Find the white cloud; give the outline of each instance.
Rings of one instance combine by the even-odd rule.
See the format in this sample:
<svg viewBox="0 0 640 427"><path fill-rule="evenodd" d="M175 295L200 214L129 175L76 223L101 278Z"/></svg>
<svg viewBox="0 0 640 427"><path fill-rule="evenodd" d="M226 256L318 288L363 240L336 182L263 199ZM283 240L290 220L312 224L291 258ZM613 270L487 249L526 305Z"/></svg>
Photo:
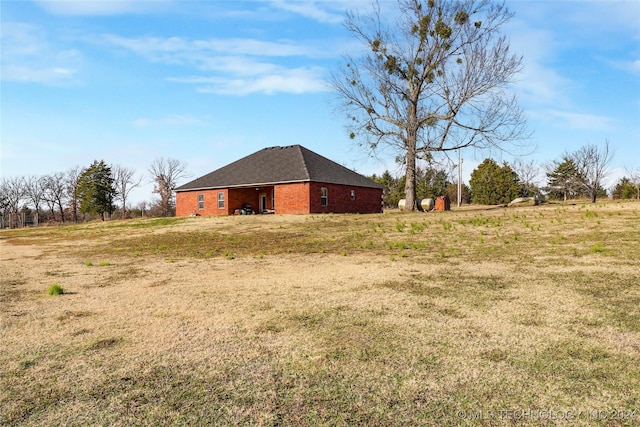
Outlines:
<svg viewBox="0 0 640 427"><path fill-rule="evenodd" d="M342 22L344 18L344 14L340 13L342 4L338 2L331 2L301 1L297 0L295 1L277 0L271 2L271 5L277 8L309 18L313 19L319 22L324 23L337 24ZM322 7L329 7L333 5L334 9L337 5L337 12L327 10Z"/></svg>
<svg viewBox="0 0 640 427"><path fill-rule="evenodd" d="M273 72L245 78L239 78L232 76L196 76L180 78L170 78L171 81L198 85L197 92L204 93L243 96L255 93L269 94L284 93L300 94L305 93L316 93L328 90L322 76L323 69L317 68L309 68L304 67L292 69L278 69Z"/></svg>
<svg viewBox="0 0 640 427"><path fill-rule="evenodd" d="M568 103L566 92L572 85L572 81L568 78L561 75L549 64L553 62L555 56L560 48L551 32L543 29L533 28L523 21L516 21L509 26L510 44L513 52L523 56L523 70L516 78L516 87L522 99L526 104L541 105L564 105Z"/></svg>
<svg viewBox="0 0 640 427"><path fill-rule="evenodd" d="M312 45L287 40L265 41L247 38L209 39L190 40L179 37L169 37L165 38L153 37L128 38L110 34L104 34L101 39L108 44L129 50L147 59L170 63L206 64L211 57L217 55L240 55L270 57L317 56L330 56L325 50Z"/></svg>
<svg viewBox="0 0 640 427"><path fill-rule="evenodd" d="M231 54L235 54L278 57L299 56L326 56L326 52L313 46L286 39L271 41L241 38L228 38L226 39L218 39L198 40L193 42L193 47L202 50L207 50L215 52L223 52Z"/></svg>
<svg viewBox="0 0 640 427"><path fill-rule="evenodd" d="M156 9L159 6L170 3L170 1L154 0L155 1L148 0L144 1L138 0L35 0L38 5L49 13L58 15L79 16L103 16L134 13L141 13Z"/></svg>
<svg viewBox="0 0 640 427"><path fill-rule="evenodd" d="M2 80L8 81L29 82L52 84L69 83L77 73L81 60L81 55L78 50L55 46L48 35L42 28L30 24L11 22L2 22L0 37L2 46L1 67Z"/></svg>
<svg viewBox="0 0 640 427"><path fill-rule="evenodd" d="M591 130L607 131L614 128L615 120L605 116L572 112L555 110L548 110L547 113L551 119L554 119L560 122L565 126L572 129Z"/></svg>
<svg viewBox="0 0 640 427"><path fill-rule="evenodd" d="M111 45L128 50L150 61L195 68L209 74L167 78L168 81L181 83L196 84L198 92L234 95L246 95L252 93L292 93L296 94L321 92L327 90L324 81L325 70L318 66L302 66L291 65L292 58L308 58L313 56L328 55L314 46L288 40L266 41L239 38L190 40L178 37L160 38L155 37L127 38L110 34L102 36L103 41Z"/></svg>
<svg viewBox="0 0 640 427"><path fill-rule="evenodd" d="M183 126L194 125L202 123L201 120L188 115L183 115L175 114L159 119L139 118L134 121L134 126L142 128L150 127L177 126Z"/></svg>
<svg viewBox="0 0 640 427"><path fill-rule="evenodd" d="M526 104L547 105L567 105L568 101L567 89L573 86L573 82L569 79L562 76L553 69L532 61L527 61L524 70L517 76L515 85L521 98Z"/></svg>
<svg viewBox="0 0 640 427"><path fill-rule="evenodd" d="M640 14L640 3L636 0L630 1L603 1L579 2L579 7L571 7L571 13L567 15L568 20L575 23L577 29L581 31L586 35L597 39L602 37L607 34L618 38L622 32L627 33L637 40L640 36L640 26L638 25ZM592 31L597 27L599 31Z"/></svg>
<svg viewBox="0 0 640 427"><path fill-rule="evenodd" d="M209 58L203 58L200 69L208 71L214 71L240 76L257 76L277 72L279 66L275 64L258 60L254 58L239 56L228 56L213 56Z"/></svg>
<svg viewBox="0 0 640 427"><path fill-rule="evenodd" d="M609 65L615 68L631 74L640 75L640 58L635 60L605 60Z"/></svg>

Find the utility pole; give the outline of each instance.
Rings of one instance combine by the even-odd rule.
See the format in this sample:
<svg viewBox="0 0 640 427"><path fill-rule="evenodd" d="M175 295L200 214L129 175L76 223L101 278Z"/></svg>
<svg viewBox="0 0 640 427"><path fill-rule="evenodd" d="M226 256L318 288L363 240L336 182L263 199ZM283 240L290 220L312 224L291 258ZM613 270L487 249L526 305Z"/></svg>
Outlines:
<svg viewBox="0 0 640 427"><path fill-rule="evenodd" d="M461 149L458 149L458 176L457 197L457 206L461 208L462 199L461 195L462 185L462 173L461 169L462 165L461 153Z"/></svg>

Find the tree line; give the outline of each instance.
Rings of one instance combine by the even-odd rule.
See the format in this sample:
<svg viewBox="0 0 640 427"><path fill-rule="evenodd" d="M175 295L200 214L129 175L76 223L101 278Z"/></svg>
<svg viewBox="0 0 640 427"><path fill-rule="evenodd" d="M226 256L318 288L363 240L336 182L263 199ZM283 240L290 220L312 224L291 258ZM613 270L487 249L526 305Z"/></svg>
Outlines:
<svg viewBox="0 0 640 427"><path fill-rule="evenodd" d="M136 170L115 164L110 165L101 160L97 160L87 167L75 166L65 171L39 176L34 175L30 176L3 177L0 183L0 217L2 228L9 227L13 228L31 224L36 226L43 222L50 223L78 222L98 218L104 220L118 213L120 218L129 217L135 210L139 215L170 216L175 213L175 204L174 191L180 179L188 177L187 165L182 161L171 158L158 158L151 163L145 175L138 175ZM128 201L132 190L141 186L146 177L154 184L154 198L151 203L142 202L134 209L129 206Z"/></svg>
<svg viewBox="0 0 640 427"><path fill-rule="evenodd" d="M627 170L627 176L622 177L608 192L603 186L604 180L610 172L609 165L613 158L613 153L607 141L602 147L587 145L572 153L565 153L560 159L541 166L536 165L533 161L525 162L518 160L510 164L505 161L501 164L490 158L485 159L472 173L468 185L461 184L461 199L463 203L487 204L492 205L505 204L519 197L536 197L540 199L563 200L587 198L595 203L598 197L610 197L616 199L640 199L640 171ZM416 193L418 199L446 196L451 200L457 200L458 187L451 175L442 167L429 165L424 168L416 167ZM397 207L400 200L405 198L405 176L393 177L389 171L385 171L381 176L373 175L371 179L384 186L384 206L389 207ZM547 179L545 183L540 182L541 174Z"/></svg>
<svg viewBox="0 0 640 427"><path fill-rule="evenodd" d="M44 219L48 223L80 222L97 218L104 220L118 213L120 218L127 218L133 211L140 216L171 216L175 214L175 191L178 181L189 176L186 164L179 160L170 158L158 158L152 162L146 171L146 178L153 183L155 198L151 203L141 202L133 210L128 203L131 191L141 185L145 176L136 174L136 170L118 165L108 165L101 159L84 168L77 166L66 171L40 176L23 176L3 178L0 182L0 218L2 227L20 227L30 223L37 226ZM640 170L627 172L608 192L603 187L603 181L610 172L609 165L614 155L607 141L603 147L587 145L572 153L566 153L559 159L542 166L521 161L499 163L490 158L485 159L472 173L468 184L461 184L461 202L468 204L505 204L518 197L538 197L564 201L577 198L588 198L594 203L598 197L611 197L615 199L640 199ZM458 184L445 167L430 162L424 167L416 167L414 179L417 199L447 196L451 200L457 200ZM388 170L379 176L374 174L368 178L384 186L383 200L385 207L397 207L399 200L405 198L406 175L395 177ZM538 181L542 170L547 179L544 185Z"/></svg>

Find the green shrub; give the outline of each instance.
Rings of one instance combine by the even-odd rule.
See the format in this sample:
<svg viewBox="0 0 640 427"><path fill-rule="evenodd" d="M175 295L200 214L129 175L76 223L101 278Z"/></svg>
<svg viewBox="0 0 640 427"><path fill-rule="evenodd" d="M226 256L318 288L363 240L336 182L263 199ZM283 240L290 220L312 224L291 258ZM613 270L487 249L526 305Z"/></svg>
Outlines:
<svg viewBox="0 0 640 427"><path fill-rule="evenodd" d="M52 296L55 296L64 294L64 289L58 284L53 284L49 286L48 290L48 294Z"/></svg>

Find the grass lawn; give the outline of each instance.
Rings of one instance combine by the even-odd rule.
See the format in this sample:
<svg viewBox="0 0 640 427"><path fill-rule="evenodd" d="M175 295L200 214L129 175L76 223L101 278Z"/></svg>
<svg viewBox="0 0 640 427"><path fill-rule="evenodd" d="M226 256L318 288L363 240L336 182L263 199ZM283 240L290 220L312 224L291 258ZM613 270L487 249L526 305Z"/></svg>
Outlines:
<svg viewBox="0 0 640 427"><path fill-rule="evenodd" d="M0 423L6 425L380 425L638 425L640 421L640 202L606 202L595 204L583 202L512 208L471 207L440 213L389 213L374 215L245 216L149 219L0 231L0 293L2 338L0 345Z"/></svg>

